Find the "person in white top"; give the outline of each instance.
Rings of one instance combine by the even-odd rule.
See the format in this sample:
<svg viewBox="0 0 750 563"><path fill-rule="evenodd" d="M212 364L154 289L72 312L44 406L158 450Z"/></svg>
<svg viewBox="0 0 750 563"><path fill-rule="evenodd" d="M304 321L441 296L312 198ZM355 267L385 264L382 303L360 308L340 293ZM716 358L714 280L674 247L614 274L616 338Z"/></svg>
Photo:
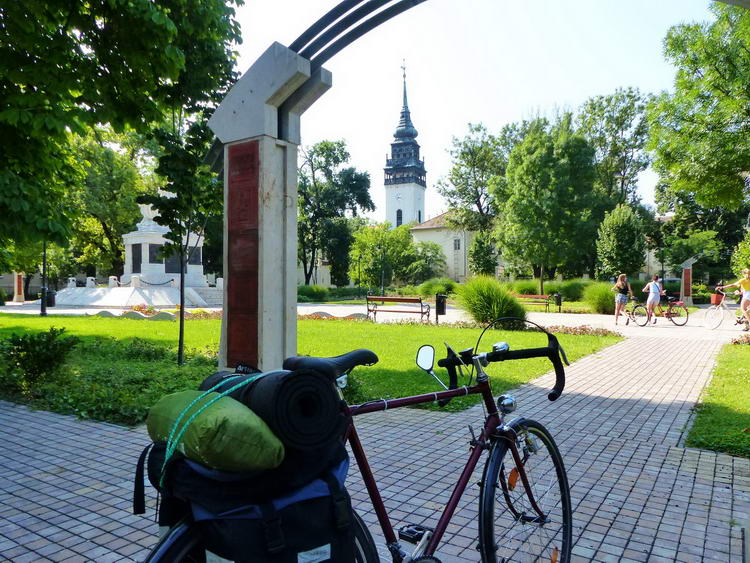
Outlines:
<svg viewBox="0 0 750 563"><path fill-rule="evenodd" d="M649 294L646 303L647 310L648 314L647 321L651 321L654 325L656 322L656 317L654 311L657 304L659 304L661 296L664 294L664 290L662 286L659 282L659 277L656 273L650 282L643 287L643 292Z"/></svg>

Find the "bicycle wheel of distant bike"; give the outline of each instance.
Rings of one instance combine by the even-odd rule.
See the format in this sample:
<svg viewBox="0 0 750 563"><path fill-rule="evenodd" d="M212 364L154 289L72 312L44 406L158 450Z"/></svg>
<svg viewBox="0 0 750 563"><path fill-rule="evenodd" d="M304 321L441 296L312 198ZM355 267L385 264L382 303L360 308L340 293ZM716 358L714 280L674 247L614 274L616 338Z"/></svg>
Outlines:
<svg viewBox="0 0 750 563"><path fill-rule="evenodd" d="M724 309L720 306L714 305L709 308L706 313L704 317L704 326L709 329L713 330L719 327L722 323L724 319L725 313Z"/></svg>
<svg viewBox="0 0 750 563"><path fill-rule="evenodd" d="M642 327L646 325L648 321L648 313L646 307L642 305L636 305L633 310L632 313L634 321L638 326Z"/></svg>
<svg viewBox="0 0 750 563"><path fill-rule="evenodd" d="M504 561L545 561L557 563L566 563L570 561L572 545L572 512L568 482L561 455L552 437L543 425L535 421L522 419L511 424L517 436L516 443L520 460L517 464L506 440L498 439L493 446L483 474L479 516L479 548L482 563ZM524 468L538 512L534 507L521 477L519 466Z"/></svg>
<svg viewBox="0 0 750 563"><path fill-rule="evenodd" d="M679 326L683 326L688 322L689 312L686 306L682 305L673 305L665 314L674 325Z"/></svg>

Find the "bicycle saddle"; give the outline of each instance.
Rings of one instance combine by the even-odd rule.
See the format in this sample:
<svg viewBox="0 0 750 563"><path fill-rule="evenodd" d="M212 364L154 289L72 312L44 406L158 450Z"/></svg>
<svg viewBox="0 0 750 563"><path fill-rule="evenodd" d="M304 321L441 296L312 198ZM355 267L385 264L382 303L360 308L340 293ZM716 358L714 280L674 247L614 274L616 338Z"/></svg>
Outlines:
<svg viewBox="0 0 750 563"><path fill-rule="evenodd" d="M668 302L673 302L677 301L677 299L676 297L668 296L666 297Z"/></svg>
<svg viewBox="0 0 750 563"><path fill-rule="evenodd" d="M366 349L358 349L342 355L327 358L304 356L295 356L287 358L283 363L283 369L287 370L308 369L314 370L331 377L336 378L350 371L355 367L362 365L372 365L378 362L378 356L373 352Z"/></svg>

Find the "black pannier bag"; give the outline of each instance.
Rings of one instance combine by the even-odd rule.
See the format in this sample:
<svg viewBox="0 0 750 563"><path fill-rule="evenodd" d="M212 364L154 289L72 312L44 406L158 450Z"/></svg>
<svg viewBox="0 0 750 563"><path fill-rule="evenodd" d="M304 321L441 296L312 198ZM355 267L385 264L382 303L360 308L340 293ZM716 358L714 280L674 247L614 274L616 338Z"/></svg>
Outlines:
<svg viewBox="0 0 750 563"><path fill-rule="evenodd" d="M332 378L307 370L296 372L282 371L269 373L228 395L254 410L284 443L286 456L280 466L272 470L238 473L210 469L175 452L165 466L166 443L155 443L140 456L134 495L134 513L144 513L143 472L147 468L149 481L160 493L158 520L160 526L171 526L188 515L201 532L207 549L219 556L238 562L300 563L315 562L351 563L354 559L353 519L350 500L344 484L349 461L342 439L349 419L343 415L340 401ZM235 373L219 372L206 379L199 389L221 392L240 382Z"/></svg>

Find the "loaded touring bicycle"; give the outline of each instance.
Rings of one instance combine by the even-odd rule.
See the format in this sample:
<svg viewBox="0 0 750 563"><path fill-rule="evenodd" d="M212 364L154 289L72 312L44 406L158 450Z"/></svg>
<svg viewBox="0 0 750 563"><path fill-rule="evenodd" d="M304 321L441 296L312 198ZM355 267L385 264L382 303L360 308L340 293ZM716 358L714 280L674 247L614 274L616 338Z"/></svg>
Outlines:
<svg viewBox="0 0 750 563"><path fill-rule="evenodd" d="M200 479L201 488L163 485L160 522L169 526L145 562L206 561L206 550L234 561L313 562L440 561L440 543L482 455L487 454L480 485L477 527L477 559L483 562L512 561L569 562L572 545L572 515L569 488L563 460L552 436L540 422L520 417L508 419L518 406L511 395L492 396L491 382L485 370L491 363L530 358L548 358L554 367L556 382L548 397L551 402L560 397L565 385L565 355L556 337L537 325L546 334L547 346L513 351L505 341L494 344L489 351L479 352L482 337L491 326L520 320L504 318L487 325L474 347L457 353L446 344L446 354L436 365L448 371L448 386L434 372L435 352L432 346L422 346L417 353L417 365L435 378L442 389L426 394L347 405L341 393L353 368L376 364L378 357L370 350L356 350L333 358L289 357L279 374L317 374L335 389L343 422L336 446L296 459L317 464L317 474L295 483L293 472L286 488L263 495L264 472L232 481L205 470ZM354 422L358 415L433 402L443 406L453 398L480 394L484 412L479 433L472 432L468 457L438 521L432 527L423 522L406 525L397 531L393 528ZM363 519L352 508L343 483L349 461L342 444L346 441L364 482L385 542L379 551ZM213 494L226 500L238 491L245 499L232 509L208 516L200 503ZM226 392L240 375L217 374L201 388ZM159 468L165 465L164 456L143 453L140 468L148 456L149 478L159 486ZM192 462L183 458L173 463L172 477L179 482L180 467ZM142 492L136 490L136 512L143 512ZM296 414L304 418L304 409L316 410L312 401ZM266 379L266 373L245 376ZM289 399L305 402L303 394ZM221 384L222 377L231 381Z"/></svg>

